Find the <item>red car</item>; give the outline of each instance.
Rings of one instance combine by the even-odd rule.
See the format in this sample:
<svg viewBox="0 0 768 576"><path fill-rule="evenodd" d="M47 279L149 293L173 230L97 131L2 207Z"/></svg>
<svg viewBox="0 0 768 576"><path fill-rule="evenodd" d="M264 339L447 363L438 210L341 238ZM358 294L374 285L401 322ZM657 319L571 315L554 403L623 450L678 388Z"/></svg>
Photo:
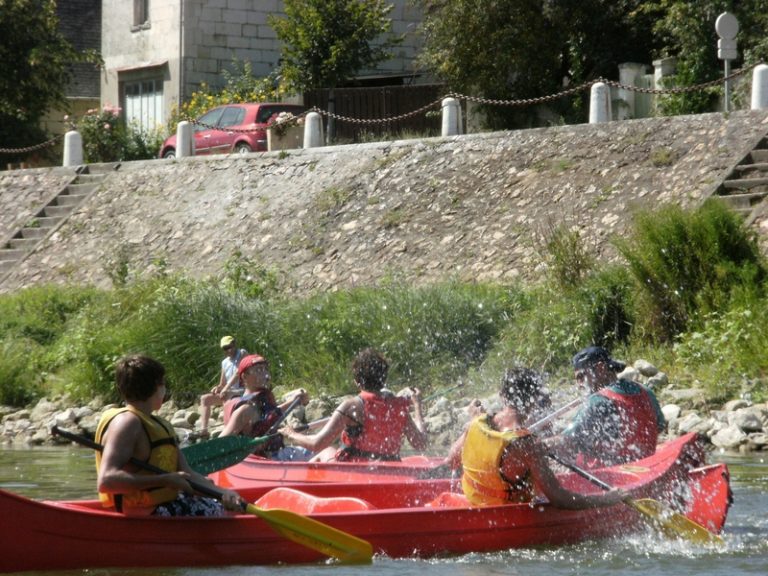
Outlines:
<svg viewBox="0 0 768 576"><path fill-rule="evenodd" d="M267 151L267 138L266 129L270 119L281 112L289 112L295 115L299 115L306 111L303 106L279 103L243 103L220 106L212 109L196 120L194 127L195 155L236 152L242 154L254 151ZM174 134L165 140L158 155L162 158L174 158L176 154L176 135Z"/></svg>

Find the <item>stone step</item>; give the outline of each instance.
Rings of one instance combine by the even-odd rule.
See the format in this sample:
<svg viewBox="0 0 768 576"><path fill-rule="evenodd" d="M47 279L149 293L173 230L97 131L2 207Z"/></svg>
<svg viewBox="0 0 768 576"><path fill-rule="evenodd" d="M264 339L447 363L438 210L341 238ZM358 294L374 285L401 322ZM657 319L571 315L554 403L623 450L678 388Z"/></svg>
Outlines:
<svg viewBox="0 0 768 576"><path fill-rule="evenodd" d="M79 204L86 198L86 194L63 193L55 198L56 205L63 206L75 206Z"/></svg>
<svg viewBox="0 0 768 576"><path fill-rule="evenodd" d="M15 261L21 258L26 254L25 250L18 249L12 248L4 247L0 249L0 261Z"/></svg>
<svg viewBox="0 0 768 576"><path fill-rule="evenodd" d="M62 216L39 215L34 218L31 221L25 228L33 228L44 229L47 234L47 230L55 226L64 219Z"/></svg>
<svg viewBox="0 0 768 576"><path fill-rule="evenodd" d="M768 149L755 149L749 153L750 162L755 163L764 163L768 162Z"/></svg>
<svg viewBox="0 0 768 576"><path fill-rule="evenodd" d="M98 188L99 184L97 183L83 183L78 182L67 185L66 194L86 195Z"/></svg>
<svg viewBox="0 0 768 576"><path fill-rule="evenodd" d="M31 239L39 239L44 237L48 234L50 227L23 227L20 232L22 238Z"/></svg>
<svg viewBox="0 0 768 576"><path fill-rule="evenodd" d="M107 171L103 173L86 173L78 174L76 181L77 184L95 184L99 183L105 179L107 175Z"/></svg>
<svg viewBox="0 0 768 576"><path fill-rule="evenodd" d="M3 274L11 270L16 265L18 261L16 260L7 260L9 261L4 260L0 260L0 274Z"/></svg>
<svg viewBox="0 0 768 576"><path fill-rule="evenodd" d="M765 197L768 196L768 191L764 192L732 193L732 194L716 196L721 200L726 203L729 207L735 210L751 210L754 206L762 202Z"/></svg>
<svg viewBox="0 0 768 576"><path fill-rule="evenodd" d="M744 178L747 176L754 175L758 177L764 174L768 177L768 163L757 163L755 164L741 164L734 167L734 172L738 173L740 178Z"/></svg>
<svg viewBox="0 0 768 576"><path fill-rule="evenodd" d="M67 216L72 212L73 208L72 206L67 206L47 205L43 210L46 217L50 217L63 218Z"/></svg>
<svg viewBox="0 0 768 576"><path fill-rule="evenodd" d="M41 240L38 238L29 238L17 237L9 240L8 243L10 248L22 250L26 252L32 249Z"/></svg>
<svg viewBox="0 0 768 576"><path fill-rule="evenodd" d="M730 190L746 190L762 186L768 186L768 177L764 178L731 179L724 181L723 183L723 187Z"/></svg>

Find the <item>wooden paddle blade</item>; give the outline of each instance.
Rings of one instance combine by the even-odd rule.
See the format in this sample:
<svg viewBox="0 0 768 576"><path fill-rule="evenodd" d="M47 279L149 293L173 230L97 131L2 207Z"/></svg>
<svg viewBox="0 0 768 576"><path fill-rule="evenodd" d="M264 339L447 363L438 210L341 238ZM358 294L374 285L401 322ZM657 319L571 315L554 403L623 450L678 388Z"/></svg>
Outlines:
<svg viewBox="0 0 768 576"><path fill-rule="evenodd" d="M682 538L700 544L724 544L723 539L718 535L711 532L701 525L691 520L682 514L672 511L661 502L648 498L635 500L630 499L625 502L649 519L669 537Z"/></svg>
<svg viewBox="0 0 768 576"><path fill-rule="evenodd" d="M274 530L290 540L334 558L345 564L368 564L372 562L373 550L369 542L307 517L282 509L265 510L249 503L246 508L247 512L258 516L267 522Z"/></svg>
<svg viewBox="0 0 768 576"><path fill-rule="evenodd" d="M242 461L260 445L267 441L270 437L251 438L243 436L227 436L216 438L188 446L182 449L184 456L191 468L200 473L206 475L232 466Z"/></svg>

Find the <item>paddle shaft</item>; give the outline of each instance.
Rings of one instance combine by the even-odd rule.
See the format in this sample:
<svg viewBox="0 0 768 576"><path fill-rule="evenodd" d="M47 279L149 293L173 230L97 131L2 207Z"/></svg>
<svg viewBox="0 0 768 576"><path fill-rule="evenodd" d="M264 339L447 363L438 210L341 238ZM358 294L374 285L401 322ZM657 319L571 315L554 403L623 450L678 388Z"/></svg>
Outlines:
<svg viewBox="0 0 768 576"><path fill-rule="evenodd" d="M568 412L583 402L583 398L577 398L534 423L526 427L529 431L533 432L535 431L552 420Z"/></svg>
<svg viewBox="0 0 768 576"><path fill-rule="evenodd" d="M71 433L54 426L51 431L53 435L57 435L97 451L103 452L104 446L85 437ZM202 494L220 500L222 497L222 491L217 488L201 484L193 480L187 479L188 482L193 489ZM172 472L132 457L129 460L131 464L148 471L159 474L167 474ZM242 505L244 510L246 504L244 501Z"/></svg>

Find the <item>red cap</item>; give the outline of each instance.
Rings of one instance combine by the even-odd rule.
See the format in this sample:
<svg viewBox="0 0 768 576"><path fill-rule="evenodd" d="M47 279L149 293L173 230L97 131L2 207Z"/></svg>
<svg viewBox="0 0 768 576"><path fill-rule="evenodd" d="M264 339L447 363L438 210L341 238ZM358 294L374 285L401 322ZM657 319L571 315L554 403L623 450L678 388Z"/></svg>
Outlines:
<svg viewBox="0 0 768 576"><path fill-rule="evenodd" d="M238 378L241 379L244 372L253 366L262 363L267 364L266 360L261 356L256 354L252 354L244 357L240 362L238 366Z"/></svg>

